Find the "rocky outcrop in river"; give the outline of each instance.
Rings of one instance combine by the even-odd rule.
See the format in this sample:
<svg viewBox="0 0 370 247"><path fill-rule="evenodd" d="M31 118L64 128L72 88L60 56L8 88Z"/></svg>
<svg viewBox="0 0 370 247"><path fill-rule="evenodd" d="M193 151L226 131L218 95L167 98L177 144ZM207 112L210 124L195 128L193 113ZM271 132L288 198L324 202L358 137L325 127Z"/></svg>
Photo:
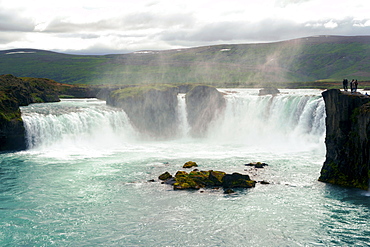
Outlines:
<svg viewBox="0 0 370 247"><path fill-rule="evenodd" d="M345 186L354 187L366 190L369 188L369 184L370 172L369 168L370 164L369 149L370 123L370 97L358 93L354 94L343 92L337 89L332 89L322 93L325 102L326 110L326 140L325 140L327 152L325 161L321 171L320 181Z"/></svg>
<svg viewBox="0 0 370 247"><path fill-rule="evenodd" d="M177 94L178 90L175 86L163 85L149 85L145 86L131 87L111 92L107 99L107 104L113 106L123 108L133 125L139 130L139 132L151 138L170 138L176 134L178 125L177 112Z"/></svg>
<svg viewBox="0 0 370 247"><path fill-rule="evenodd" d="M221 187L225 189L240 188L250 188L255 187L256 181L252 180L248 175L237 173L228 174L222 171L212 171L214 170L204 171L194 170L189 173L184 171L177 171L174 177L170 173L166 172L162 174L157 178L164 181L164 183L169 184L173 186L174 190L187 190L204 188L211 187Z"/></svg>
<svg viewBox="0 0 370 247"><path fill-rule="evenodd" d="M189 91L186 95L186 105L189 125L191 126L191 135L196 137L203 136L207 131L211 122L225 109L226 103L224 98L222 94L215 88L207 86L200 86L195 87Z"/></svg>
<svg viewBox="0 0 370 247"><path fill-rule="evenodd" d="M207 130L210 124L225 107L225 101L222 94L215 88L209 86L169 85L161 84L159 85L150 85L131 87L113 91L107 97L107 104L113 106L122 108L126 113L135 127L141 133L151 138L160 139L166 139L174 137L178 134L179 122L178 102L177 93L186 93L187 114L189 124L191 128L191 134L194 136L202 136Z"/></svg>

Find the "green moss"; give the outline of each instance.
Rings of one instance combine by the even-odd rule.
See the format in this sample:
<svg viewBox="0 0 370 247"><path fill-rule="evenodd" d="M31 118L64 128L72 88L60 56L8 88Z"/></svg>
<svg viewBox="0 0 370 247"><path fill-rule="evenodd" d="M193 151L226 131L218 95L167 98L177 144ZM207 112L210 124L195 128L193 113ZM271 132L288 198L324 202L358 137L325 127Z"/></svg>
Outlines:
<svg viewBox="0 0 370 247"><path fill-rule="evenodd" d="M183 166L183 168L185 168L198 167L197 163L192 161L190 161L186 162Z"/></svg>
<svg viewBox="0 0 370 247"><path fill-rule="evenodd" d="M340 171L339 168L338 164L337 164L333 162L328 164L327 164L323 167L319 181L326 182L346 187L351 187L366 190L368 189L368 179L351 179L345 174ZM368 171L368 176L370 179L370 171ZM358 167L358 164L354 166Z"/></svg>
<svg viewBox="0 0 370 247"><path fill-rule="evenodd" d="M157 178L161 180L166 180L172 178L172 175L168 172L166 172L162 174Z"/></svg>
<svg viewBox="0 0 370 247"><path fill-rule="evenodd" d="M20 112L16 111L18 112L10 112L8 113L0 112L0 118L8 122L11 121L22 121L22 120Z"/></svg>
<svg viewBox="0 0 370 247"><path fill-rule="evenodd" d="M129 87L122 89L114 91L111 94L112 97L117 99L120 100L127 98L140 97L144 97L145 94L152 90L165 91L171 88L175 88L177 87L172 85L166 84L151 84L149 85L137 86L133 87Z"/></svg>

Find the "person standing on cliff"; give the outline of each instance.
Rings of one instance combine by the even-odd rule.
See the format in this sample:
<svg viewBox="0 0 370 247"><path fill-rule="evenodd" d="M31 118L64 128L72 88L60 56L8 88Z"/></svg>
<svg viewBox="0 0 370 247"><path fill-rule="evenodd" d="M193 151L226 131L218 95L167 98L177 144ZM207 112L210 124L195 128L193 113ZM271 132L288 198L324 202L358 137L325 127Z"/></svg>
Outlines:
<svg viewBox="0 0 370 247"><path fill-rule="evenodd" d="M357 78L354 82L354 92L357 92L358 84Z"/></svg>
<svg viewBox="0 0 370 247"><path fill-rule="evenodd" d="M343 81L343 87L344 91L348 91L348 79L345 78Z"/></svg>
<svg viewBox="0 0 370 247"><path fill-rule="evenodd" d="M354 90L354 79L352 79L350 83L351 94Z"/></svg>

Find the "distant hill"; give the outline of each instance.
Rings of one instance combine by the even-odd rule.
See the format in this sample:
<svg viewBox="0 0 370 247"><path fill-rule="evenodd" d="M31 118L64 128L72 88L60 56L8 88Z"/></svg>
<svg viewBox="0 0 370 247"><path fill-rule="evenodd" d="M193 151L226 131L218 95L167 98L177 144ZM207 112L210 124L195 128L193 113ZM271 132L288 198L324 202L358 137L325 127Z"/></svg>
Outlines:
<svg viewBox="0 0 370 247"><path fill-rule="evenodd" d="M61 83L76 84L127 84L150 83L206 83L220 85L224 84L235 85L256 85L275 82L337 81L341 81L345 77L350 79L354 78L363 81L370 81L370 36L317 36L272 43L248 44L229 44L180 49L157 51L142 51L126 54L94 56L90 55L72 55L33 49L19 49L0 51L0 74L12 74L19 77L27 77L48 78Z"/></svg>

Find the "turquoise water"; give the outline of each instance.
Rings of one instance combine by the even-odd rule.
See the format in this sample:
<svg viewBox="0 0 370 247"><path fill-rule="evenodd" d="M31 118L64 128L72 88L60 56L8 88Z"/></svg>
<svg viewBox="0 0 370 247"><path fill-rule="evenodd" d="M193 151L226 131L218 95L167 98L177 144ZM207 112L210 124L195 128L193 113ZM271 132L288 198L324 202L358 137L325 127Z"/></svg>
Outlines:
<svg viewBox="0 0 370 247"><path fill-rule="evenodd" d="M0 246L368 246L370 242L370 226L368 222L370 203L370 195L365 191L344 188L317 182L325 156L323 103L318 90L287 90L277 97L258 97L255 90L227 90L227 108L224 115L214 122L206 138L191 138L186 135L187 124L181 124L179 131L183 135L168 141L150 141L140 135L130 123L123 111L105 106L104 102L96 100L68 100L57 103L32 105L21 110L28 130L29 149L25 151L0 154L0 213L1 221ZM166 171L174 173L188 160L196 161L201 169L246 173L256 180L270 181L268 185L257 184L255 188L238 190L233 194L225 195L221 189L203 189L196 191L175 191L168 185L161 184L156 177ZM249 168L243 164L256 161L267 162L269 166L257 170ZM184 114L179 114L182 121L186 121ZM180 99L179 110L184 108Z"/></svg>

